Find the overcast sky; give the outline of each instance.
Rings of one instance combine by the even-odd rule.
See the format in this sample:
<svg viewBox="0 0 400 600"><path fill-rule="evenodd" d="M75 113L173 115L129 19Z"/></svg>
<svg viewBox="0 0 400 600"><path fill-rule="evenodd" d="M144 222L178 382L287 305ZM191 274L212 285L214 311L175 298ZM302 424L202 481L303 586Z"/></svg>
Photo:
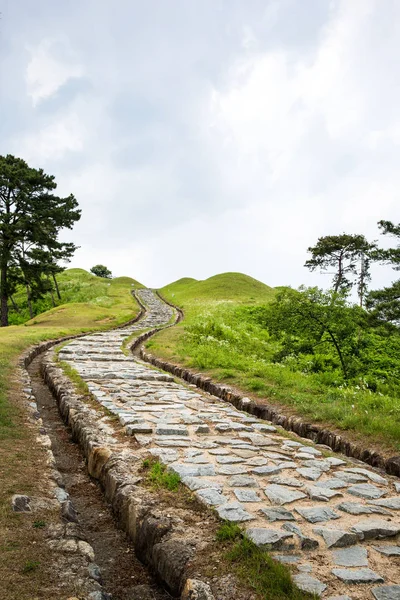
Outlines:
<svg viewBox="0 0 400 600"><path fill-rule="evenodd" d="M82 219L66 238L81 246L71 265L88 269L96 263L105 263L115 275L131 275L149 286L160 287L185 275L201 279L226 271L241 271L272 285L325 284L327 280L304 269L307 247L314 244L319 236L347 231L378 239L378 219L400 220L400 2L396 0L30 0L0 0L0 154L12 153L56 176L60 194L74 193L82 209ZM389 271L375 276L375 285L390 281L394 275Z"/></svg>

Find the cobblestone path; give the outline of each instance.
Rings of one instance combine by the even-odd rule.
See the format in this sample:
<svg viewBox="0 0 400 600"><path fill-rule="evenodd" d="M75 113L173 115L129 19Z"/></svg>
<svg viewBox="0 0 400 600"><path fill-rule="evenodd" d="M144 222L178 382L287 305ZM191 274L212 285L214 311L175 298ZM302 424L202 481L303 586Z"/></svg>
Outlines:
<svg viewBox="0 0 400 600"><path fill-rule="evenodd" d="M76 369L100 404L116 415L128 434L134 436L143 449L143 456L149 452L181 476L183 482L203 501L217 510L221 518L243 524L249 537L258 545L269 548L276 559L292 566L295 580L299 587L332 600L359 599L400 600L400 512L400 481L383 475L359 462L334 455L328 448L311 444L235 409L229 404L181 383L122 351L121 345L128 336L145 329L166 324L173 315L173 310L149 290L141 290L138 294L148 310L141 321L122 329L88 335L63 347L58 357Z"/></svg>

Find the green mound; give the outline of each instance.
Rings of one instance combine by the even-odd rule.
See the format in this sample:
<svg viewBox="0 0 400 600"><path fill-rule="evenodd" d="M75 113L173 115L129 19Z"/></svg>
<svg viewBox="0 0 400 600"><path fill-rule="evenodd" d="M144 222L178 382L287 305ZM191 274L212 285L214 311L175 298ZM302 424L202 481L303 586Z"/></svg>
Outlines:
<svg viewBox="0 0 400 600"><path fill-rule="evenodd" d="M136 289L145 287L145 286L136 280L130 277L120 276L122 277L116 277L109 281L114 285L123 284L130 284L133 288L137 288Z"/></svg>
<svg viewBox="0 0 400 600"><path fill-rule="evenodd" d="M65 270L62 274L65 275L72 276L72 277L81 275L84 276L93 277L93 275L88 271L84 269L78 268L70 268Z"/></svg>
<svg viewBox="0 0 400 600"><path fill-rule="evenodd" d="M197 283L199 281L195 279L188 277L184 277L168 285L170 286L179 287L188 285L193 283Z"/></svg>
<svg viewBox="0 0 400 600"><path fill-rule="evenodd" d="M225 273L213 276L205 280L199 281L189 278L181 279L164 287L159 292L179 304L192 303L198 301L206 302L219 301L260 302L270 300L275 293L273 288L251 277L241 273Z"/></svg>
<svg viewBox="0 0 400 600"><path fill-rule="evenodd" d="M128 305L130 302L129 298L131 290L144 287L141 283L130 277L119 277L112 279L100 278L83 269L77 268L70 268L57 275L57 280L61 298L57 298L56 289L52 293L47 293L41 298L32 302L34 318L35 323L47 322L49 317L52 323L60 317L60 323L66 313L68 304L68 313L76 309L71 305L79 305L79 312L92 318L94 308L99 311L101 307L109 309L113 304L116 298L128 295ZM9 320L11 325L17 325L29 322L31 323L25 286L19 286L13 297L14 304L10 308ZM86 305L86 309L82 310L83 305ZM100 314L101 318L105 315Z"/></svg>

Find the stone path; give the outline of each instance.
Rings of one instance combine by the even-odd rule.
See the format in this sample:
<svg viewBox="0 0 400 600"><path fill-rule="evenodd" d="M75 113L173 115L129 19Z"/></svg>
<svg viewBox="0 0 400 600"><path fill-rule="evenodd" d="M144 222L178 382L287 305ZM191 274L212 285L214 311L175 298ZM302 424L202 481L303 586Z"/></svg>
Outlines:
<svg viewBox="0 0 400 600"><path fill-rule="evenodd" d="M141 321L122 329L88 335L72 342L62 348L58 356L76 369L100 404L116 415L127 433L135 437L144 454L151 453L181 476L183 482L204 502L216 509L221 518L243 524L249 537L258 545L270 549L277 560L293 566L294 578L299 587L332 600L361 599L400 600L400 494L400 480L383 475L359 462L334 455L328 448L314 445L237 410L229 404L181 383L122 351L121 344L133 333L168 323L174 311L149 290L141 290L137 293L148 310Z"/></svg>

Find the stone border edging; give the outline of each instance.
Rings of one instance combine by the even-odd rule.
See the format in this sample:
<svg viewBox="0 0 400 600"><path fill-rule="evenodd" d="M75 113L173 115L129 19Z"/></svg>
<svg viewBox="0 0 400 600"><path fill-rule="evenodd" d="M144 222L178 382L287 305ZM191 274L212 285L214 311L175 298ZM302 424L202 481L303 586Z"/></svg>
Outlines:
<svg viewBox="0 0 400 600"><path fill-rule="evenodd" d="M103 330L93 330L88 332L69 335L45 341L27 349L20 356L16 367L22 373L21 377L24 385L23 392L27 400L28 419L37 429L37 442L43 446L47 453L47 461L52 472L49 476L49 485L62 492L64 487L62 476L57 470L50 437L41 426L41 421L37 406L36 398L32 395L31 380L30 375L27 369L34 359L57 344L82 337ZM67 494L66 499L55 494L55 500L59 506L61 523L65 524L66 529L59 531L56 535L52 534L49 543L53 549L57 550L54 544L60 544L62 553L62 544L70 545L68 551L73 554L85 556L95 573L98 567L94 561L94 552L92 547L85 541L80 540L76 541L72 529L75 525L76 512ZM107 600L111 597L105 592L98 577L92 577L88 571L88 576L82 576L88 592L87 600ZM143 305L136 296L135 291L131 290L132 295L138 303L140 311L134 318L112 329L119 329L134 323L142 318L146 311ZM21 497L29 500L28 496ZM71 523L71 514L73 517Z"/></svg>
<svg viewBox="0 0 400 600"><path fill-rule="evenodd" d="M177 313L177 318L174 324L177 324L184 319L184 314L183 310L170 302L163 297L161 293L157 290L155 290L155 292L160 299L160 300L174 309Z"/></svg>
<svg viewBox="0 0 400 600"><path fill-rule="evenodd" d="M97 413L83 402L83 397L76 394L72 383L59 367L53 363L54 350L44 357L41 367L43 378L56 400L60 414L66 425L71 428L73 438L80 446L87 460L89 474L101 484L107 500L111 505L119 525L133 541L135 552L140 560L151 567L156 575L175 597L179 596L183 600L197 599L214 600L208 585L198 580L188 578L186 568L194 553L193 545L183 538L179 526L175 526L174 518L170 515L166 516L157 512L154 500L147 491L139 486L140 476L132 476L132 470L140 470L141 458L132 454L129 462L122 453L113 452L98 424Z"/></svg>
<svg viewBox="0 0 400 600"><path fill-rule="evenodd" d="M162 302L166 303L173 308L176 312L176 317L173 323L163 326L155 328L143 333L135 339L129 347L129 349L132 353L136 351L142 343L152 336L161 331L172 327L178 324L184 318L184 314L182 310L165 300L156 289L155 292ZM142 306L141 302L139 302Z"/></svg>
<svg viewBox="0 0 400 600"><path fill-rule="evenodd" d="M261 419L269 421L314 442L328 446L334 451L362 461L374 467L381 468L391 475L400 476L400 456L395 456L387 459L376 451L363 447L324 427L304 421L298 416L288 416L282 413L275 406L268 404L260 404L255 401L234 392L228 387L213 382L212 378L194 372L188 369L161 359L149 353L141 346L139 353L140 359L174 375L219 398L234 405L237 409L241 410ZM162 329L158 328L141 336L134 345L135 350L143 342ZM183 311L167 302L171 306L180 311L183 319ZM161 299L165 301L160 294Z"/></svg>

